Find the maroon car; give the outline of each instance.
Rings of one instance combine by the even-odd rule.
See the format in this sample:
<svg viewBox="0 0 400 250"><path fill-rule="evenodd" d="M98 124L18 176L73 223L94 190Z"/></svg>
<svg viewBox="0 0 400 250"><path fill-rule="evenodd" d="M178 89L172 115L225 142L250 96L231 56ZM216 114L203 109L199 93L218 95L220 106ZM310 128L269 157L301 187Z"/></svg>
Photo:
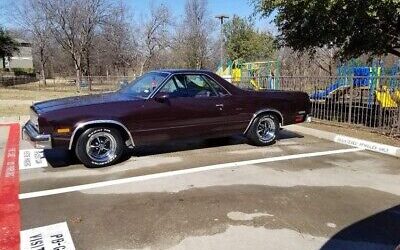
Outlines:
<svg viewBox="0 0 400 250"><path fill-rule="evenodd" d="M154 144L182 138L203 138L224 137L240 133L246 136L252 144L260 146L268 145L274 142L281 126L304 122L310 111L309 97L306 93L283 91L265 91L259 92L244 90L236 87L212 72L195 70L161 70L147 73L115 92L104 94L65 98L36 103L31 108L31 117L22 130L37 148L61 148L73 150L81 162L90 168L114 164L121 156L125 148L148 144Z"/></svg>

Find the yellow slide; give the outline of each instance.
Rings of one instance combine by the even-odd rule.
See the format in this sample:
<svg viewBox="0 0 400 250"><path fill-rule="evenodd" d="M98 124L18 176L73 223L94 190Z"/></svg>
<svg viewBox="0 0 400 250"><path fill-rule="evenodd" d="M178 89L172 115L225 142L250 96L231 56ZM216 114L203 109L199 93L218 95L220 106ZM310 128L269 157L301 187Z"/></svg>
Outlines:
<svg viewBox="0 0 400 250"><path fill-rule="evenodd" d="M398 106L396 102L396 101L400 101L400 92L398 89L392 96L389 91L386 87L385 88L384 86L382 91L375 91L376 96L377 100L383 108L397 108Z"/></svg>

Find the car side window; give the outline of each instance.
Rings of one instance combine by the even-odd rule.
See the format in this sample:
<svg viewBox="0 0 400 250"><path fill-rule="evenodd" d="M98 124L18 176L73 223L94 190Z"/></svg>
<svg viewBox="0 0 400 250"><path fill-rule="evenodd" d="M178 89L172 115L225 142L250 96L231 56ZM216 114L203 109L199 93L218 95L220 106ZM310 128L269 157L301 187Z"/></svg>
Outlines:
<svg viewBox="0 0 400 250"><path fill-rule="evenodd" d="M187 97L188 96L186 87L184 83L184 78L178 76L174 76L160 89L159 93L162 94L168 94L170 98L185 97Z"/></svg>
<svg viewBox="0 0 400 250"><path fill-rule="evenodd" d="M187 75L185 76L186 80L186 85L187 89L188 97L201 98L209 97L213 97L217 96L217 94L213 89L205 80L201 75Z"/></svg>
<svg viewBox="0 0 400 250"><path fill-rule="evenodd" d="M226 96L230 94L222 87L212 79L211 78L207 76L203 76L203 77L208 84L212 86L212 87L218 94L218 95L222 96Z"/></svg>

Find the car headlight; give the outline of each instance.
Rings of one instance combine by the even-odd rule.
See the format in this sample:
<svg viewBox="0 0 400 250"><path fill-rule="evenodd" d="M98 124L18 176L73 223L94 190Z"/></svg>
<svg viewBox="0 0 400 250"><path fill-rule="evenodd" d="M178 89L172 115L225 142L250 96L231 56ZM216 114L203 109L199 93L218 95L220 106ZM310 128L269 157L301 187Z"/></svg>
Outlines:
<svg viewBox="0 0 400 250"><path fill-rule="evenodd" d="M33 125L39 130L38 118L38 114L32 109L30 111L30 120Z"/></svg>

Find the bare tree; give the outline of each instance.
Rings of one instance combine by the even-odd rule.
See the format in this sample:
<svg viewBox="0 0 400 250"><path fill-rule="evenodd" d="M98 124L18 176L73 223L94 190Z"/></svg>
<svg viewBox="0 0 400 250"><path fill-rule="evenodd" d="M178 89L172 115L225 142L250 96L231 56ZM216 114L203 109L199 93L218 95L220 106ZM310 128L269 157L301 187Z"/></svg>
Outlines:
<svg viewBox="0 0 400 250"><path fill-rule="evenodd" d="M172 67L183 67L202 68L214 66L217 53L212 53L216 47L212 38L212 18L208 15L207 2L202 0L188 0L185 6L185 15L183 20L177 21L175 27L172 21L170 10L164 5L151 5L149 14L142 19L141 26L135 27L134 23L129 19L129 9L122 1L100 0L20 0L25 5L18 17L23 21L23 27L30 32L30 38L33 42L34 59L40 70L43 81L45 81L46 74L66 75L75 74L78 89L83 75L89 76L93 73L107 75L111 73L123 74L132 73L140 73L151 68Z"/></svg>
<svg viewBox="0 0 400 250"><path fill-rule="evenodd" d="M282 64L282 75L301 76L299 75L326 76L332 76L335 74L338 62L334 55L333 49L323 48L325 49L317 49L313 55L311 55L308 53L304 53L296 52L286 46L278 51L278 57Z"/></svg>
<svg viewBox="0 0 400 250"><path fill-rule="evenodd" d="M336 65L338 61L335 56L337 53L338 49L334 48L322 47L324 48L318 48L313 56L310 56L310 61L311 61L316 64L318 68L319 68L323 71L330 76L333 76Z"/></svg>
<svg viewBox="0 0 400 250"><path fill-rule="evenodd" d="M46 85L46 71L47 65L49 61L50 55L50 50L51 36L50 29L46 20L46 18L39 5L37 1L33 0L27 0L21 4L19 9L17 10L18 14L18 21L23 28L28 34L30 38L33 43L33 53L38 60L40 68L40 74L42 82Z"/></svg>
<svg viewBox="0 0 400 250"><path fill-rule="evenodd" d="M45 16L52 34L53 36L62 47L65 50L69 53L74 63L77 81L77 86L79 89L79 85L84 64L86 67L86 74L90 74L90 54L94 35L96 28L100 25L107 15L110 5L106 0L37 0L39 5Z"/></svg>
<svg viewBox="0 0 400 250"><path fill-rule="evenodd" d="M142 41L141 46L143 57L141 65L140 74L142 74L144 69L149 68L152 62L152 60L156 58L157 54L164 50L168 47L168 28L171 22L170 21L171 16L168 8L164 5L160 5L155 7L151 6L150 16L145 20L144 25L142 32Z"/></svg>
<svg viewBox="0 0 400 250"><path fill-rule="evenodd" d="M281 74L285 76L298 76L310 74L315 74L318 70L315 64L309 61L309 56L301 53L295 52L291 49L287 47L283 47L278 52L278 57L281 62L282 66L281 70Z"/></svg>
<svg viewBox="0 0 400 250"><path fill-rule="evenodd" d="M102 61L102 63L98 63L98 67L105 65L106 76L109 74L110 70L116 72L126 75L128 67L133 72L138 62L139 53L137 48L138 44L133 34L138 33L136 29L129 19L128 8L122 4L113 10L97 39L96 46L96 51L99 56L97 59Z"/></svg>
<svg viewBox="0 0 400 250"><path fill-rule="evenodd" d="M113 6L105 0L83 0L83 4L81 6L81 10L83 14L82 19L82 46L83 56L85 59L84 69L85 75L89 77L89 87L91 90L91 53L93 49L93 43L95 35L95 29L100 26L104 24L114 9L114 6Z"/></svg>
<svg viewBox="0 0 400 250"><path fill-rule="evenodd" d="M175 39L177 47L176 49L181 51L183 55L182 58L186 67L195 68L204 68L210 54L211 48L211 35L213 30L212 19L208 13L207 4L207 0L187 0L185 4L185 11L184 18L181 23L177 33L177 39Z"/></svg>

